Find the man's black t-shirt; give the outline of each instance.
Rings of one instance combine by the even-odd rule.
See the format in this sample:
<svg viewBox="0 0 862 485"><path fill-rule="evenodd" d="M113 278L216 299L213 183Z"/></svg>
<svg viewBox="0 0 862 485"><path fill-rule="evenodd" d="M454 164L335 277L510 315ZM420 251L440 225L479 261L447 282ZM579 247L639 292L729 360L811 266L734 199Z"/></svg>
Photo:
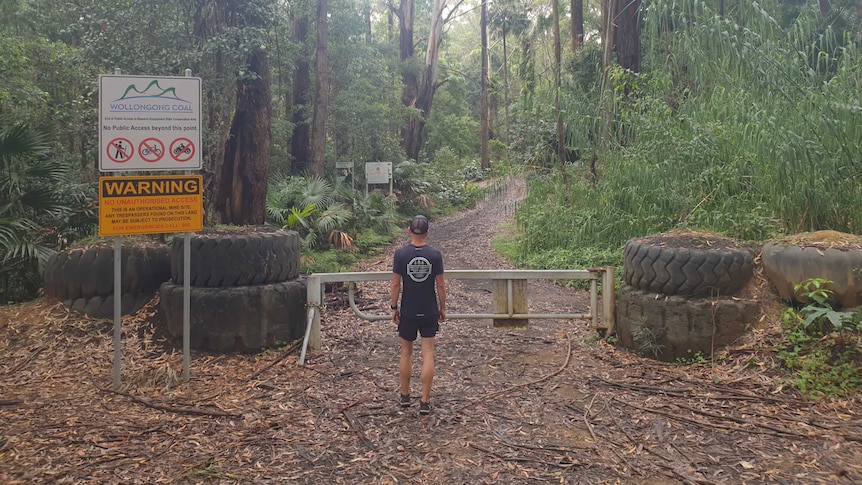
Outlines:
<svg viewBox="0 0 862 485"><path fill-rule="evenodd" d="M437 316L439 312L435 284L436 276L444 273L442 252L428 245L420 246L409 244L398 249L394 256L393 272L401 275L402 283L401 316L409 318L422 318L430 316Z"/></svg>

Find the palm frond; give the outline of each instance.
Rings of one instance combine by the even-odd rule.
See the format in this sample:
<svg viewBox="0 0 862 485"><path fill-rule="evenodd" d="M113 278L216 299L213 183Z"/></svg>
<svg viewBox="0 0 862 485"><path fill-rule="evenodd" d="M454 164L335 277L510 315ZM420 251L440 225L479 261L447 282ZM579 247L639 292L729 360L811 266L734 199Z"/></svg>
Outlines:
<svg viewBox="0 0 862 485"><path fill-rule="evenodd" d="M31 130L29 126L25 124L17 124L0 130L0 160L7 162L15 157L25 155L35 155L45 153L50 147L48 134L35 130Z"/></svg>

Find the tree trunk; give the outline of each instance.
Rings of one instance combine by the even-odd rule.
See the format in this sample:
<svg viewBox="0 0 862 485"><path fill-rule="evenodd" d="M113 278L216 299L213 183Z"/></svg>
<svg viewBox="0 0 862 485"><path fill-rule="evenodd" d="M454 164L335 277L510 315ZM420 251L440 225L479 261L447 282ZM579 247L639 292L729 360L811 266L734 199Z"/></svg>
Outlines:
<svg viewBox="0 0 862 485"><path fill-rule="evenodd" d="M571 16L571 33L572 53L573 55L578 52L579 47L583 44L584 32L583 5L583 0L570 0Z"/></svg>
<svg viewBox="0 0 862 485"><path fill-rule="evenodd" d="M407 157L417 161L425 140L425 124L430 113L434 95L438 87L437 81L438 69L439 46L442 41L443 11L445 4L444 0L435 0L432 12L424 69L421 81L418 85L419 90L413 104L419 113L410 116L404 131L403 144Z"/></svg>
<svg viewBox="0 0 862 485"><path fill-rule="evenodd" d="M555 106L556 124L557 146L557 155L558 161L562 166L566 161L566 143L564 126L562 116L560 100L561 82L561 39L558 0L551 0L552 4L553 25L554 47L554 64L553 68L554 72Z"/></svg>
<svg viewBox="0 0 862 485"><path fill-rule="evenodd" d="M326 119L328 108L329 73L328 68L328 0L318 0L317 17L316 68L314 107L312 129L312 156L311 175L322 177L325 172L326 134Z"/></svg>
<svg viewBox="0 0 862 485"><path fill-rule="evenodd" d="M399 11L400 29L399 44L400 60L402 65L401 69L402 81L402 102L404 106L411 107L415 106L416 100L418 96L418 77L416 73L410 69L410 62L414 56L414 46L413 42L414 28L414 0L401 0Z"/></svg>
<svg viewBox="0 0 862 485"><path fill-rule="evenodd" d="M309 115L311 85L310 68L309 61L304 49L300 49L300 53L296 58L292 89L293 105L292 122L294 127L291 139L291 154L293 158L291 166L291 173L297 175L307 172L311 164L310 137L311 133ZM301 46L306 45L308 36L308 18L301 6L294 21L294 41Z"/></svg>
<svg viewBox="0 0 862 485"><path fill-rule="evenodd" d="M511 142L510 129L509 98L509 77L508 60L507 39L508 27L504 21L502 32L503 60L503 74L504 96L504 103L505 121L506 125L505 134L506 145L507 149L505 150L506 156L506 160L508 161L509 146Z"/></svg>
<svg viewBox="0 0 862 485"><path fill-rule="evenodd" d="M615 15L617 25L614 46L617 56L617 61L620 66L633 72L640 72L641 66L641 37L640 8L641 0L628 0L623 2L617 2L617 11Z"/></svg>
<svg viewBox="0 0 862 485"><path fill-rule="evenodd" d="M222 163L224 159L224 152L231 125L230 120L235 107L237 91L234 76L227 70L224 51L220 48L209 52L203 65L209 67L205 72L193 73L211 81L203 83L205 87L202 94L206 111L204 130L212 141L206 141L203 149L202 172L204 183L205 214L218 218L219 213L215 208L222 177ZM236 27L235 17L229 10L227 0L218 0L212 3L201 0L195 3L194 24L194 37L203 43L222 34L225 29ZM216 220L207 222L221 222Z"/></svg>
<svg viewBox="0 0 862 485"><path fill-rule="evenodd" d="M247 67L252 74L236 81L236 108L230 130L230 136L226 144L215 208L221 223L240 225L259 225L265 223L266 209L266 197L271 146L271 76L267 53L264 48L256 47L249 53ZM232 5L235 15L243 18L242 24L252 28L261 28L265 26L266 18Z"/></svg>
<svg viewBox="0 0 862 485"><path fill-rule="evenodd" d="M480 96L481 100L480 105L480 132L480 166L484 169L490 169L489 142L489 112L488 89L488 66L489 62L488 55L487 20L487 0L481 0L480 28L481 32L481 71Z"/></svg>

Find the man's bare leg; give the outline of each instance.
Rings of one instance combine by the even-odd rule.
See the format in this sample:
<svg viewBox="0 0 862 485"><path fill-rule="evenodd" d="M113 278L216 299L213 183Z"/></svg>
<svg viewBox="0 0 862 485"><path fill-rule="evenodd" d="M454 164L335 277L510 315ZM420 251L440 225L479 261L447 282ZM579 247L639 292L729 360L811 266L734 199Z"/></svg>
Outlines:
<svg viewBox="0 0 862 485"><path fill-rule="evenodd" d="M401 352L399 366L399 372L402 395L409 395L410 391L410 383L412 371L412 364L413 342L401 339Z"/></svg>
<svg viewBox="0 0 862 485"><path fill-rule="evenodd" d="M435 337L421 339L421 354L422 358L421 379L422 387L421 402L429 402L431 390L435 373Z"/></svg>

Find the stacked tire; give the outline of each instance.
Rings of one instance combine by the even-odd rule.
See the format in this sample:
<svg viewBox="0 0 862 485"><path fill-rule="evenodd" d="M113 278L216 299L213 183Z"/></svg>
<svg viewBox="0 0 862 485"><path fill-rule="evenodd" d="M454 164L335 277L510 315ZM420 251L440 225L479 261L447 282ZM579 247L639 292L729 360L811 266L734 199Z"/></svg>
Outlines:
<svg viewBox="0 0 862 485"><path fill-rule="evenodd" d="M807 280L818 278L829 282L826 287L830 290L827 300L835 308L848 309L862 306L862 248L859 236L835 231L816 231L818 232L797 234L784 239L767 242L763 247L761 262L766 277L773 284L779 295L784 301L806 304L811 301L807 296L798 292L795 286Z"/></svg>
<svg viewBox="0 0 862 485"><path fill-rule="evenodd" d="M197 349L216 351L255 351L263 348L280 346L304 335L306 290L305 278L299 275L300 253L300 238L297 232L259 226L231 230L227 229L213 229L190 235L189 277L190 295L190 346ZM170 281L163 283L160 289L160 312L170 334L178 339L183 336L184 238L179 236L173 239L170 252Z"/></svg>
<svg viewBox="0 0 862 485"><path fill-rule="evenodd" d="M59 299L70 310L96 318L111 318L114 313L114 248L112 243L105 242L93 245L77 246L56 253L49 258L45 267L43 290L47 297ZM155 241L132 240L121 247L121 314L130 314L138 310L151 300L162 283L170 279L170 252L168 246Z"/></svg>
<svg viewBox="0 0 862 485"><path fill-rule="evenodd" d="M617 333L622 345L647 357L668 361L691 358L696 355L709 355L716 349L732 343L756 321L760 309L754 300L733 297L750 281L754 271L753 252L729 238L701 233L665 233L627 241L624 252L624 272L625 284L617 293Z"/></svg>

